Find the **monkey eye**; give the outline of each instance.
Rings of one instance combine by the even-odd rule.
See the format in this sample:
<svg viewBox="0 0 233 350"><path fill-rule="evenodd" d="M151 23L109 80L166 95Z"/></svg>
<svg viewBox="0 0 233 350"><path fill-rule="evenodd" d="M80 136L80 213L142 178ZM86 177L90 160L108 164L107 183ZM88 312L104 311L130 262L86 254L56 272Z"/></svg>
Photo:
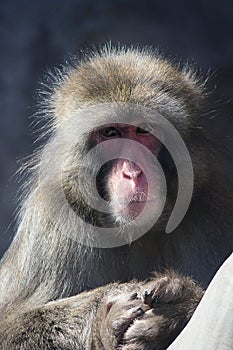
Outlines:
<svg viewBox="0 0 233 350"><path fill-rule="evenodd" d="M149 134L150 132L151 130L152 132L152 128L149 124L143 123L144 124L139 124L141 125L137 127L136 132L136 133L143 134Z"/></svg>
<svg viewBox="0 0 233 350"><path fill-rule="evenodd" d="M119 130L118 130L114 127L108 127L101 129L101 131L100 131L102 136L105 137L109 138L113 137L117 137L121 135L120 134Z"/></svg>

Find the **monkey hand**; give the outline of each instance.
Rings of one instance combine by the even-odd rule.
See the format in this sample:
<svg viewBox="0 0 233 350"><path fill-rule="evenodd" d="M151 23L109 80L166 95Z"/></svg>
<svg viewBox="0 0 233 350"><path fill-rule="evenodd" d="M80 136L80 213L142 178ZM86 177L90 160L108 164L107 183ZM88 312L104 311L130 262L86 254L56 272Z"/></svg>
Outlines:
<svg viewBox="0 0 233 350"><path fill-rule="evenodd" d="M149 282L137 286L131 285L138 291L132 294L128 294L123 291L121 295L109 300L106 305L106 316L104 329L111 334L107 341L112 340L112 345L108 345L107 349L136 350L159 350L166 349L183 328L191 317L202 295L202 291L191 279L179 276L173 272L169 272L164 275L157 276Z"/></svg>

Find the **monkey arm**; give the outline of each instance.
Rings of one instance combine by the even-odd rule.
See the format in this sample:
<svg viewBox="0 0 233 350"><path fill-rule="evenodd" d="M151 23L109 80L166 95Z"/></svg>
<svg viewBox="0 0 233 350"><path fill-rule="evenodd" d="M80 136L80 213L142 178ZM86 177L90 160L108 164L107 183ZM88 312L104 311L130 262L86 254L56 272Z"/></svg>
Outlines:
<svg viewBox="0 0 233 350"><path fill-rule="evenodd" d="M114 285L110 285L88 292L84 292L76 296L49 303L43 306L28 311L18 312L16 307L15 312L6 311L3 316L2 321L0 321L0 350L32 350L51 349L55 350L62 349L62 350L81 349L90 350L92 328L96 315L97 310L102 301L104 296Z"/></svg>
<svg viewBox="0 0 233 350"><path fill-rule="evenodd" d="M173 271L165 274L156 276L148 282L141 282L133 281L122 284L112 284L87 292L83 292L76 296L52 302L28 311L19 312L5 312L5 320L0 322L0 350L83 350L114 350L118 349L127 350L150 350L155 349L164 350L175 338L186 324L192 315L202 296L203 292L191 279L177 275Z"/></svg>
<svg viewBox="0 0 233 350"><path fill-rule="evenodd" d="M112 284L87 292L83 292L76 296L71 297L48 303L39 307L32 309L26 310L27 306L22 309L21 302L14 306L3 311L0 322L0 350L82 350L112 350L117 348L117 341L115 336L112 331L112 317L106 320L106 308L108 308L108 297L112 299L122 293L129 293L132 289L136 290L141 284L135 281L123 284Z"/></svg>

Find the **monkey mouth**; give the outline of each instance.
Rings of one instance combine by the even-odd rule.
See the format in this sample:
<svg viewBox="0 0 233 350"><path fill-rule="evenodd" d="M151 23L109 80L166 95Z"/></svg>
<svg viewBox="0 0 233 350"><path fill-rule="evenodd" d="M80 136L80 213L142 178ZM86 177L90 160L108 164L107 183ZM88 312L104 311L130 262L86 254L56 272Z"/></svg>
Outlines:
<svg viewBox="0 0 233 350"><path fill-rule="evenodd" d="M147 201L147 199L145 198L138 197L135 197L131 198L125 203L129 204L142 203L146 203Z"/></svg>
<svg viewBox="0 0 233 350"><path fill-rule="evenodd" d="M123 201L120 201L120 204L127 205L139 203L144 203L148 201L148 197L146 193L139 192L137 193L136 193L121 200Z"/></svg>
<svg viewBox="0 0 233 350"><path fill-rule="evenodd" d="M146 193L142 192L137 192L135 193L130 195L126 195L125 197L118 198L117 200L112 202L112 204L115 209L114 211L121 213L121 215L132 213L136 213L136 217L139 214L137 214L139 211L140 213L148 199L148 197Z"/></svg>
<svg viewBox="0 0 233 350"><path fill-rule="evenodd" d="M127 204L142 203L148 202L147 201L147 196L144 194L137 194L128 199Z"/></svg>

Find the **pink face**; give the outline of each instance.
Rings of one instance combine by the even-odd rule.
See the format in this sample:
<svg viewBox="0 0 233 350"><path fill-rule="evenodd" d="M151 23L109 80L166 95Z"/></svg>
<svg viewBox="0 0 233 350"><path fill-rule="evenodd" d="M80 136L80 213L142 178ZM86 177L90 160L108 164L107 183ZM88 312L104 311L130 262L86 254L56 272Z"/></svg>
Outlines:
<svg viewBox="0 0 233 350"><path fill-rule="evenodd" d="M110 171L107 176L107 183L106 187L109 195L110 203L113 212L116 219L122 221L135 219L143 209L148 198L148 183L145 175L142 169L135 163L125 159L117 159L113 164ZM94 133L94 137L98 143L115 138L123 138L136 141L146 147L156 156L158 155L160 148L160 142L156 137L140 127L122 124L111 124L99 129ZM144 156L137 153L137 160Z"/></svg>

